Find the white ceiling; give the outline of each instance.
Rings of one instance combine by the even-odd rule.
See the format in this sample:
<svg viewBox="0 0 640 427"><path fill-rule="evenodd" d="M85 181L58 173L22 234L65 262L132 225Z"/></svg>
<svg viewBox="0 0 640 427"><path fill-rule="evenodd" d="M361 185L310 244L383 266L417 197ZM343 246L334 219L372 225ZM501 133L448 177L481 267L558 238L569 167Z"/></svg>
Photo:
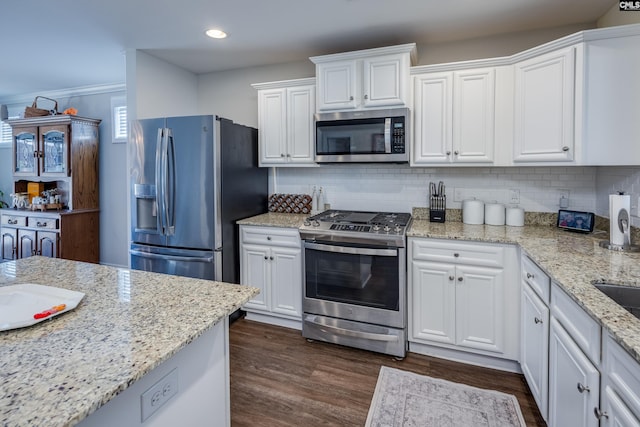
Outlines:
<svg viewBox="0 0 640 427"><path fill-rule="evenodd" d="M574 24L593 23L614 5L615 0L279 0L9 0L0 3L0 44L2 52L0 63L0 99L54 90L125 82L125 50L140 49L198 74L247 67L305 60L310 56L412 42L433 43ZM213 40L204 36L204 30L211 27L221 28L230 35L226 40Z"/></svg>

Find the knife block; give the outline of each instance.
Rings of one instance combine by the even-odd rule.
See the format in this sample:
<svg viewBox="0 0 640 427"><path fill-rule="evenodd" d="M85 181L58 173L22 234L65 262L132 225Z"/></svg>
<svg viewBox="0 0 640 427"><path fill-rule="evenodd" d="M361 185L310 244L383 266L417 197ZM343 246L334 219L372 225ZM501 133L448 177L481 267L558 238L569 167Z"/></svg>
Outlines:
<svg viewBox="0 0 640 427"><path fill-rule="evenodd" d="M446 215L446 196L431 196L430 199L430 203L429 218L430 222L435 222L444 223Z"/></svg>

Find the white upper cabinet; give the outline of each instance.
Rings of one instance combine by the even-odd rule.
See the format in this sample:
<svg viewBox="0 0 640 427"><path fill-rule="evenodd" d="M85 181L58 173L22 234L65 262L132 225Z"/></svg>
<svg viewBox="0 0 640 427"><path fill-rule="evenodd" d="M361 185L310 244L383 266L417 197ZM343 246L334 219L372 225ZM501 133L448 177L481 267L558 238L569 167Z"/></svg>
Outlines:
<svg viewBox="0 0 640 427"><path fill-rule="evenodd" d="M574 97L576 47L572 46L558 51L545 54L515 64L515 106L514 162L572 162L574 158L574 127L575 95Z"/></svg>
<svg viewBox="0 0 640 427"><path fill-rule="evenodd" d="M317 87L317 102L316 107L318 112L354 110L374 108L405 107L409 106L410 93L409 84L409 70L416 53L416 47L414 43L410 44L314 57L310 58L316 65Z"/></svg>
<svg viewBox="0 0 640 427"><path fill-rule="evenodd" d="M413 75L414 107L414 130L412 164L422 165L464 163L469 164L492 164L494 160L495 142L495 91L496 71L493 67L445 72L434 72L418 73Z"/></svg>
<svg viewBox="0 0 640 427"><path fill-rule="evenodd" d="M313 148L315 128L313 118L315 106L315 79L300 79L288 81L255 84L251 85L258 90L258 114L260 166L306 166L315 165Z"/></svg>

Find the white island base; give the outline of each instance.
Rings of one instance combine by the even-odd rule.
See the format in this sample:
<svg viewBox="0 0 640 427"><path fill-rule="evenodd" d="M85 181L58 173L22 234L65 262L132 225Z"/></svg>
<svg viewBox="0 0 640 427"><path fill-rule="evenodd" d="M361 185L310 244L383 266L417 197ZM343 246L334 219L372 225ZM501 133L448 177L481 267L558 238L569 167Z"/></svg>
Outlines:
<svg viewBox="0 0 640 427"><path fill-rule="evenodd" d="M133 427L137 426L152 427L230 426L228 316L213 326L171 358L154 369L77 425L81 427L105 427L122 426ZM177 393L168 399L143 422L142 417L142 394L175 369L177 373Z"/></svg>

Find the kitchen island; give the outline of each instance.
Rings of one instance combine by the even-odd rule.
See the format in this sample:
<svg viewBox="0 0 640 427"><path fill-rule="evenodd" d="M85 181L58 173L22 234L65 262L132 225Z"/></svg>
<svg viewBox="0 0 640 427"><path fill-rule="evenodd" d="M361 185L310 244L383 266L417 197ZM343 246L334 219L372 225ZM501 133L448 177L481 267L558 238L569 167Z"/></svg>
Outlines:
<svg viewBox="0 0 640 427"><path fill-rule="evenodd" d="M257 294L256 288L36 256L0 264L0 287L24 283L42 284L86 293L76 309L28 327L0 332L0 425L7 427L44 425L59 426L143 425L148 426L190 425L229 425L228 315ZM168 382L175 388L153 414L142 424L141 396L153 385Z"/></svg>

